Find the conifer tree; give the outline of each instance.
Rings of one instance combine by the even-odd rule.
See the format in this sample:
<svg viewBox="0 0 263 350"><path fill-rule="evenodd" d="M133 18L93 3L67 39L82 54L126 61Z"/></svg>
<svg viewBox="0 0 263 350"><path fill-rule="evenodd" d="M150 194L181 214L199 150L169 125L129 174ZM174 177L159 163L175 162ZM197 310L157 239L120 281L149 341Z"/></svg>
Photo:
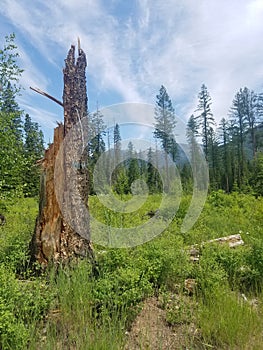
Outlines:
<svg viewBox="0 0 263 350"><path fill-rule="evenodd" d="M116 123L114 127L113 137L114 139L114 156L115 164L118 164L120 162L121 154L121 141L120 128L118 123Z"/></svg>
<svg viewBox="0 0 263 350"><path fill-rule="evenodd" d="M159 91L159 93L156 97L155 112L155 124L154 137L160 140L163 149L165 154L165 165L167 181L167 188L164 189L169 191L169 179L168 158L168 154L172 155L173 159L175 159L177 151L176 143L174 137L174 131L176 124L175 112L170 98L165 87L162 85Z"/></svg>
<svg viewBox="0 0 263 350"><path fill-rule="evenodd" d="M26 162L26 166L24 175L25 177L26 186L24 191L27 196L34 196L38 194L39 188L39 176L40 176L38 167L36 165L36 161L43 157L44 147L44 138L43 133L40 129L38 123L32 121L29 115L27 113L25 117L24 130L24 154Z"/></svg>
<svg viewBox="0 0 263 350"><path fill-rule="evenodd" d="M237 169L236 179L239 189L244 185L246 173L246 162L245 145L245 141L246 133L248 126L248 122L246 113L244 93L242 88L236 94L233 101L230 109L231 131L232 137L232 141L236 146Z"/></svg>
<svg viewBox="0 0 263 350"><path fill-rule="evenodd" d="M103 120L103 116L98 107L97 108L96 112L89 114L89 138L90 140L88 144L88 159L89 181L89 192L91 195L94 191L93 184L93 174L96 164L103 152L105 152L106 148L105 142L103 138L106 134L105 130L106 126ZM99 175L102 178L108 176L107 171L107 167L105 164L105 169L100 169L105 171Z"/></svg>
<svg viewBox="0 0 263 350"><path fill-rule="evenodd" d="M223 170L221 173L222 179L221 183L224 189L227 193L229 193L231 188L232 188L232 180L231 161L230 144L229 125L226 119L222 118L219 125L219 134L221 150L222 170Z"/></svg>
<svg viewBox="0 0 263 350"><path fill-rule="evenodd" d="M210 129L210 128L214 126L215 124L214 118L210 107L212 102L209 93L205 84L202 84L200 93L199 93L198 97L199 99L199 103L196 111L200 113L196 118L196 121L199 129L201 129L201 133L204 151L206 160L208 161L209 159L209 134L211 134Z"/></svg>
<svg viewBox="0 0 263 350"><path fill-rule="evenodd" d="M127 168L128 184L129 188L131 188L132 183L140 177L140 171L138 159L136 152L134 150L132 142L129 142L128 146L128 150L129 160L127 164Z"/></svg>
<svg viewBox="0 0 263 350"><path fill-rule="evenodd" d="M150 147L148 151L148 156L147 154L148 159L147 168L147 180L146 180L148 187L150 193L157 193L161 191L161 182L160 177L158 171L156 167L157 165L154 159L156 156L153 151L151 147Z"/></svg>
<svg viewBox="0 0 263 350"><path fill-rule="evenodd" d="M191 162L192 169L194 174L196 174L197 170L198 157L199 149L197 141L198 133L198 125L196 120L193 114L192 114L189 119L187 124L186 131L186 136L190 150Z"/></svg>

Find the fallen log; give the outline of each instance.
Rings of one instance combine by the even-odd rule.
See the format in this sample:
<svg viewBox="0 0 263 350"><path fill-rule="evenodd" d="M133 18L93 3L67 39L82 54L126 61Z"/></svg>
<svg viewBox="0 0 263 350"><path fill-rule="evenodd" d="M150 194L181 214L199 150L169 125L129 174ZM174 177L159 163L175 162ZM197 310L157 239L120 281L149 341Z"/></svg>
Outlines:
<svg viewBox="0 0 263 350"><path fill-rule="evenodd" d="M199 260L201 252L200 253L201 248L202 248L208 244L215 243L222 244L226 244L231 248L236 248L236 247L244 245L244 242L240 234L236 234L232 235L221 237L203 242L200 244L196 244L190 247L187 251L190 257L190 260L195 263L195 262L199 262Z"/></svg>
<svg viewBox="0 0 263 350"><path fill-rule="evenodd" d="M228 244L228 245L230 248L234 248L241 245L244 245L244 241L242 239L240 234L236 234L228 236L227 236L214 239L208 241L203 243L204 244L211 243Z"/></svg>

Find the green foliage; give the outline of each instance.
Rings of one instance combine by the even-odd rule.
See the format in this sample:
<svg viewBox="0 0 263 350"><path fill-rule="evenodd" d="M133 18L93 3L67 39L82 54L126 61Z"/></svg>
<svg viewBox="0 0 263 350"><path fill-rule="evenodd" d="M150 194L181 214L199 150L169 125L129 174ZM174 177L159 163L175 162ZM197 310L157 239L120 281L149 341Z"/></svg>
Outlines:
<svg viewBox="0 0 263 350"><path fill-rule="evenodd" d="M0 228L0 263L7 265L11 269L18 272L22 272L28 264L29 257L28 256L28 245L33 233L35 220L37 213L37 204L35 200L31 198L32 199L19 199L8 201L6 200L1 203L5 203L6 209L6 224Z"/></svg>
<svg viewBox="0 0 263 350"><path fill-rule="evenodd" d="M200 260L200 264L192 272L197 281L198 290L199 296L203 299L205 299L215 290L221 286L227 286L227 277L228 277L226 272L217 260L216 257L215 251L218 247L211 245L206 247L202 251L202 255Z"/></svg>
<svg viewBox="0 0 263 350"><path fill-rule="evenodd" d="M202 84L200 93L198 94L199 102L197 109L198 112L200 113L195 119L197 127L201 129L200 135L202 136L202 139L205 156L207 161L208 161L210 157L209 144L210 139L209 134L210 128L214 126L215 122L211 110L211 103L212 103L210 95L207 88L204 83Z"/></svg>
<svg viewBox="0 0 263 350"><path fill-rule="evenodd" d="M160 140L162 147L164 151L166 180L164 185L164 191L169 191L170 184L169 183L169 174L168 153L172 156L173 162L176 158L177 152L177 145L174 136L174 131L176 124L175 112L170 98L165 87L162 85L156 98L155 109L155 124L154 137Z"/></svg>
<svg viewBox="0 0 263 350"><path fill-rule="evenodd" d="M0 142L1 146L0 151L0 192L8 195L12 192L22 192L24 185L23 171L25 168L25 159L23 153L23 146L22 139L17 138L16 130L13 128L14 114L10 112L8 113L0 111Z"/></svg>
<svg viewBox="0 0 263 350"><path fill-rule="evenodd" d="M114 158L115 164L119 165L118 164L120 160L121 154L120 155L121 149L121 141L120 128L118 122L114 127L114 133L113 137L114 141Z"/></svg>
<svg viewBox="0 0 263 350"><path fill-rule="evenodd" d="M148 187L149 191L151 194L156 193L160 193L162 188L162 184L161 182L160 175L157 169L156 170L157 160L158 154L153 152L151 148L149 148L148 153L147 173L147 180L146 180Z"/></svg>
<svg viewBox="0 0 263 350"><path fill-rule="evenodd" d="M168 324L173 326L183 324L188 324L192 322L193 322L194 312L194 306L186 299L184 295L180 295L171 299L166 307L166 320Z"/></svg>
<svg viewBox="0 0 263 350"><path fill-rule="evenodd" d="M176 125L175 114L173 106L170 98L165 87L162 85L157 96L156 102L155 113L155 119L156 121L154 135L156 138L161 140L162 146L165 152L169 154L172 150L173 131Z"/></svg>
<svg viewBox="0 0 263 350"><path fill-rule="evenodd" d="M263 152L258 152L254 161L254 164L253 175L251 179L251 181L253 188L254 191L257 196L263 196Z"/></svg>
<svg viewBox="0 0 263 350"><path fill-rule="evenodd" d="M29 255L28 257L28 245L33 232L35 218L37 213L37 204L35 200L31 199L15 199L17 200L1 201L1 207L5 209L6 223L3 227L0 227L0 348L4 350L7 349L25 349L31 340L42 317L47 311L54 296L53 292L49 288L42 276L37 279L23 279L31 274L28 268Z"/></svg>
<svg viewBox="0 0 263 350"><path fill-rule="evenodd" d="M22 113L17 103L16 99L20 92L19 79L23 71L17 64L17 60L19 56L15 42L15 35L11 34L10 36L6 36L6 42L2 50L0 48L0 142L1 146L0 153L0 189L1 195L7 198L21 196L24 194L32 196L38 194L39 180L38 170L35 163L37 159L41 158L43 151L43 135L37 123L33 123L28 115L25 116L24 130L25 134L23 136Z"/></svg>
<svg viewBox="0 0 263 350"><path fill-rule="evenodd" d="M261 316L262 280L263 272L262 219L263 200L250 195L229 194L219 191L211 194L198 221L188 234L180 234L180 225L188 209L191 196L183 197L176 218L159 237L143 245L128 249L109 249L95 246L98 274L96 278L92 277L92 267L87 259L57 269L46 276L32 278L30 270L26 270L28 261L27 248L32 235L37 208L37 202L30 198L9 201L1 200L1 207L7 219L7 224L0 228L0 347L7 349L37 348L42 349L64 348L121 349L125 346L125 333L140 310L141 302L149 296L158 295L160 304L166 310L166 322L175 328L194 323L199 330L195 346L201 348L206 344L220 348L244 348L251 341L255 346L260 343ZM151 210L156 210L160 203L161 195L151 195L143 206L136 214L110 213L98 201L96 197L90 196L89 206L92 213L96 213L96 218L109 224L124 227L138 225L148 219L145 214ZM243 247L233 249L215 244L207 244L201 250L200 264L191 264L187 251L188 245L224 235L240 233L247 244ZM196 292L191 298L184 290L184 282L185 278L193 278L197 281ZM259 299L259 308L255 310L239 296L242 292L249 298L255 297ZM47 330L43 339L43 326ZM123 200L131 198L129 194Z"/></svg>
<svg viewBox="0 0 263 350"><path fill-rule="evenodd" d="M26 164L24 172L24 181L25 183L24 192L26 196L36 196L39 191L39 184L40 172L37 166L36 162L43 157L44 149L44 139L43 134L39 127L38 123L32 121L29 115L27 113L25 117L24 130L25 134L24 149L24 155Z"/></svg>
<svg viewBox="0 0 263 350"><path fill-rule="evenodd" d="M15 42L15 33L5 37L5 43L4 47L0 51L0 83L1 87L0 94L0 110L6 112L12 112L17 111L18 107L15 100L21 89L19 82L19 78L24 70L20 69L17 63L17 59L19 56ZM17 120L19 123L19 113L16 117L18 118Z"/></svg>
<svg viewBox="0 0 263 350"><path fill-rule="evenodd" d="M89 193L92 194L94 193L93 182L94 169L97 161L106 148L103 136L105 136L105 131L106 126L103 120L103 116L98 108L97 111L93 113L89 114L88 119L89 117L89 136L90 140L88 144L88 159L89 181ZM105 174L101 174L100 173L100 178L104 180ZM107 169L106 170L107 173Z"/></svg>
<svg viewBox="0 0 263 350"><path fill-rule="evenodd" d="M202 343L206 344L207 348L213 347L223 349L240 349L242 348L259 349L261 341L260 332L260 323L261 325L260 315L253 311L248 303L238 299L236 295L224 286L215 288L211 293L206 296L199 305L198 316L198 324L202 332Z"/></svg>
<svg viewBox="0 0 263 350"><path fill-rule="evenodd" d="M0 345L1 349L25 349L35 331L37 324L49 307L53 296L45 282L46 281L34 280L25 281L16 279L14 272L9 269L6 265L0 263Z"/></svg>

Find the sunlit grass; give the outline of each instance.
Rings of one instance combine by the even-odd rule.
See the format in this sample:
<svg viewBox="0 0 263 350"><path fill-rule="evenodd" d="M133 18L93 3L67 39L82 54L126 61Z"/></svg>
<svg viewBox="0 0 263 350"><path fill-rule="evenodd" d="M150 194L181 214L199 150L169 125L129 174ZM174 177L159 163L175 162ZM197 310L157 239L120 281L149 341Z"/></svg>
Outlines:
<svg viewBox="0 0 263 350"><path fill-rule="evenodd" d="M193 339L191 344L192 348L237 349L260 349L263 324L262 318L263 252L262 230L263 222L263 200L249 195L225 195L221 191L210 195L198 220L188 232L181 233L181 225L189 206L191 196L183 196L178 210L173 221L168 223L169 205L159 212L161 222L166 222L166 229L156 238L144 244L132 248L112 249L94 244L95 253L98 266L98 277L93 277L89 260L82 260L69 266L49 271L38 277L33 277L28 268L28 245L33 233L38 204L34 199L21 199L7 203L4 214L8 222L0 228L0 348L5 349L118 349L124 349L125 333L138 312L143 301L149 296L160 295L160 291L165 290L169 294L182 293L184 302L182 315L176 308L169 310L167 321L174 324L194 320L198 331L197 339ZM152 213L158 211L162 195L150 195L145 203L133 213L118 212L105 207L94 195L89 198L90 212L99 220L114 227L135 227L148 221ZM202 242L209 239L239 233L247 245L232 251L227 247L212 245L203 249L199 264L192 265L186 252L188 245ZM197 282L197 293L191 297L183 289L185 278L195 278ZM131 196L120 198L127 206ZM258 306L252 307L248 302L255 298ZM191 309L193 301L196 307Z"/></svg>

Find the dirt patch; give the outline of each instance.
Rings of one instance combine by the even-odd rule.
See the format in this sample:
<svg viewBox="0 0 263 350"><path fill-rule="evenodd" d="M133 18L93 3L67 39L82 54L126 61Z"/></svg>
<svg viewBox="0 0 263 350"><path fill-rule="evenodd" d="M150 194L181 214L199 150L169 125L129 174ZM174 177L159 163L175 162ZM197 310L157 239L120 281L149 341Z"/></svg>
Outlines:
<svg viewBox="0 0 263 350"><path fill-rule="evenodd" d="M128 340L124 349L127 350L160 350L187 349L191 342L191 337L193 340L196 330L193 324L182 324L171 327L166 320L166 311L161 308L157 298L153 297L146 300L142 310L135 320L129 333L127 333Z"/></svg>

